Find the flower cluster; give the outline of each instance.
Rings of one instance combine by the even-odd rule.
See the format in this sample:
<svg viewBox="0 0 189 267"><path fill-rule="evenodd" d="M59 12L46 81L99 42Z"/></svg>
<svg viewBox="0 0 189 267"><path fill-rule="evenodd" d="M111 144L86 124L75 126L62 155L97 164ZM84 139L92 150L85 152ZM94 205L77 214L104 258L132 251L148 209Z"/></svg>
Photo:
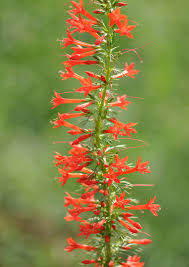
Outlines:
<svg viewBox="0 0 189 267"><path fill-rule="evenodd" d="M96 9L92 13L98 15L98 18L88 12L83 4L83 0L79 0L79 3L72 0L70 10L68 11L69 17L66 21L68 25L67 37L60 41L63 50L69 46L71 53L65 55L67 59L63 63L65 70L60 72L60 77L64 80L73 78L78 81L79 87L74 91L83 97L71 98L64 98L61 93L55 92L52 101L53 109L61 105L73 103L77 106L69 113L58 113L58 118L51 122L54 128L63 127L69 128L68 133L75 136L69 144L69 154L64 156L57 152L55 154L55 165L58 169L59 174L58 181L63 186L71 179L77 181L80 194L76 199L67 192L65 198L65 207L68 207L68 213L65 217L65 221L77 221L79 225L79 236L84 236L85 243L80 244L71 237L67 239L68 244L65 250L70 252L76 249L80 249L90 252L90 258L82 261L83 265L92 264L97 267L110 266L142 267L144 264L136 253L137 246L150 244L152 239L138 238L138 234L145 234L140 223L136 220L138 211L149 210L155 217L160 209L159 204L154 204L155 196L144 204L139 204L129 196L133 187L146 185L136 185L131 182L131 173L150 173L149 162L145 162L139 157L134 165L128 162L129 158L120 156L120 151L126 149L125 145L119 144L121 138L131 139L136 132L137 122L121 122L116 119L117 111L126 110L131 103L126 94L120 96L113 89L115 82L120 78L134 78L139 71L135 69L134 63L126 63L123 70L117 70L116 65L122 53L116 45L117 36L126 36L123 38L133 38L132 32L137 25L128 25L128 17L121 13L121 8L128 5L118 0L96 0L94 4ZM88 33L92 39L90 43L76 39L75 34ZM94 65L91 71L87 70L81 76L76 68L81 65L88 66ZM74 118L83 122L78 125L73 124ZM96 73L92 72L95 64Z"/></svg>

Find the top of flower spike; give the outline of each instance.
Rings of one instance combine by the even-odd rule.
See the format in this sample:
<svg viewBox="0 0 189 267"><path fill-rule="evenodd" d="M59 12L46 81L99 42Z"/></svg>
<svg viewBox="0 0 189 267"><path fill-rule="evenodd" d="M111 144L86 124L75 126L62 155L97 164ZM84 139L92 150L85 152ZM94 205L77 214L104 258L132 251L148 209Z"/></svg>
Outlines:
<svg viewBox="0 0 189 267"><path fill-rule="evenodd" d="M118 29L115 30L115 32L120 33L121 36L125 35L129 38L133 38L132 34L130 32L137 26L135 25L128 25L128 23L127 16L124 15L120 13L120 9L119 7L115 10L114 10L108 14L108 15L110 19L110 26L113 26L115 24L117 25Z"/></svg>
<svg viewBox="0 0 189 267"><path fill-rule="evenodd" d="M76 1L71 1L72 5L76 8L74 9L72 9L71 12L73 12L75 15L80 14L81 14L89 19L96 21L97 21L97 19L89 13L83 8L83 0L79 0L79 3L75 2Z"/></svg>

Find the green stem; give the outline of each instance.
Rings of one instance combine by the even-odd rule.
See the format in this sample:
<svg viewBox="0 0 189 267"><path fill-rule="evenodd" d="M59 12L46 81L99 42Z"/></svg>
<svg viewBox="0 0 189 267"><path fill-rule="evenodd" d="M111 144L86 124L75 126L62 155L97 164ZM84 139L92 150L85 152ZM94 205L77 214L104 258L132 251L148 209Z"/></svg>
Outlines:
<svg viewBox="0 0 189 267"><path fill-rule="evenodd" d="M111 62L112 56L112 29L110 25L110 19L107 26L108 30L108 32L106 38L107 38L107 42L106 51L107 51L106 56L105 63L106 61L105 68L105 77L106 81L102 92L102 97L98 107L98 113L95 128L95 134L96 132L95 141L95 145L98 150L102 150L101 143L101 137L104 119L105 121L107 114L107 108L105 103L105 99L107 91L109 87L111 80L112 60ZM105 215L107 217L106 230L107 234L108 232L109 242L105 242L105 251L104 266L109 266L109 262L111 261L112 257L111 240L112 224L110 219L111 217L111 207L112 203L111 198L111 187L106 184L104 189L108 190L108 193L106 202L106 206ZM101 171L102 173L102 178L105 171L103 160L100 164ZM106 1L107 7L107 14L109 13L111 9L110 5L111 4Z"/></svg>

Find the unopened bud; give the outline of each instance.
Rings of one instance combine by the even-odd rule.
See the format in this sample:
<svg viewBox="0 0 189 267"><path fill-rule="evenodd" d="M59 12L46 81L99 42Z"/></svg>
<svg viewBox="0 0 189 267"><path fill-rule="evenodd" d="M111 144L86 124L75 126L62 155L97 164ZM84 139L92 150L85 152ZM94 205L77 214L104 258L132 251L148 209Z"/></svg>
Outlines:
<svg viewBox="0 0 189 267"><path fill-rule="evenodd" d="M99 9L97 9L92 12L95 14L100 14L104 13L104 11Z"/></svg>
<svg viewBox="0 0 189 267"><path fill-rule="evenodd" d="M117 2L117 6L122 7L123 6L127 6L128 4L123 2L119 2L118 4Z"/></svg>

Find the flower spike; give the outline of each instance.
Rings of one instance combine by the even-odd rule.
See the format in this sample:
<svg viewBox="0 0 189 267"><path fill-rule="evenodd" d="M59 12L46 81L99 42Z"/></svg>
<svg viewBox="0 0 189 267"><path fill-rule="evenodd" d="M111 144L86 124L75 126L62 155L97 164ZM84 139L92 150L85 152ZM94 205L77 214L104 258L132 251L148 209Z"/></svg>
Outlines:
<svg viewBox="0 0 189 267"><path fill-rule="evenodd" d="M63 128L67 126L71 141L59 141L69 146L68 154L64 155L58 152L54 152L54 166L57 167L58 173L56 179L65 189L71 181L77 185L77 191L71 193L65 190L64 207L68 209L64 219L68 222L77 222L78 228L78 234L74 237L67 237L68 244L65 248L66 253L81 249L91 255L82 261L83 266L91 264L95 267L143 267L144 263L139 256L135 254L137 247L150 244L152 240L141 235L149 235L143 231L143 226L136 216L140 215L140 211L148 210L157 217L161 205L155 203L156 196L144 204L140 204L131 196L136 187L147 189L154 184L135 183L135 174L142 176L150 173L149 161L144 161L140 155L133 164L130 160L129 149L130 145L120 143L121 139L125 141L141 141L143 146L145 142L138 139L133 139L133 135L137 133L136 128L138 122L120 121L117 117L118 112L127 111L131 104L126 93L122 95L114 89L119 78L135 78L139 72L134 62L126 63L123 70L117 71L118 61L122 54L133 50L137 54L136 49L115 47L115 41L118 35L129 39L133 38L133 33L136 26L134 21L131 26L128 17L122 11L127 4L118 0L98 0L92 1L94 8L91 14L87 9L83 0L71 0L68 12L69 18L65 21L68 27L66 36L60 42L62 48L65 53L66 59L62 62L63 70L58 72L63 81L73 79L77 86L71 93L76 94L83 93L82 98L77 97L65 98L61 94L55 91L52 100L52 109L59 107L66 108L62 113L58 112L56 119L52 120L53 128ZM63 104L76 104L69 112L67 106L59 106ZM129 151L125 156L121 155L120 151ZM83 240L78 244L77 237ZM89 43L85 41L88 37L91 41Z"/></svg>

